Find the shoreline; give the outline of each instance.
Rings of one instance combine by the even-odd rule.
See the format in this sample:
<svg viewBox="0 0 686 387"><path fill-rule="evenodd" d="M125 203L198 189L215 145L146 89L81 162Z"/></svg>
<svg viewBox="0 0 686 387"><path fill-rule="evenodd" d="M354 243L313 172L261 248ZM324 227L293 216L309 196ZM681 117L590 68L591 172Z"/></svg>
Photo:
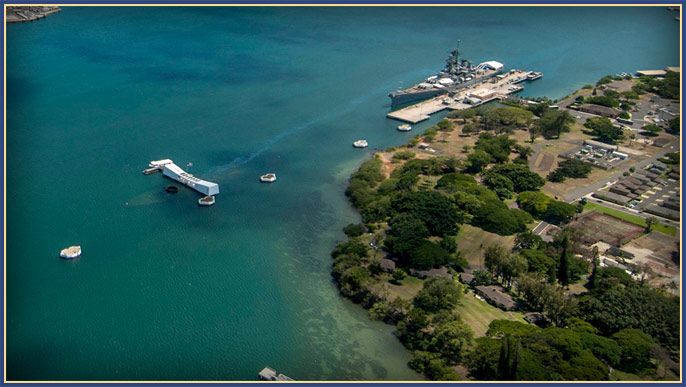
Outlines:
<svg viewBox="0 0 686 387"><path fill-rule="evenodd" d="M332 252L333 263L332 274L338 287L341 296L361 306L368 311L370 319L383 321L396 326L396 335L412 355L408 367L433 380L492 380L479 378L477 370L472 368L474 361L466 356L479 356L475 353L468 355L445 354L442 350L436 350L435 337L431 339L427 347L418 347L414 335L432 336L436 332L442 332L445 322L431 325L440 313L449 313L450 319L463 329L463 342L468 342L476 337L469 327L465 327L463 320L473 322L464 315L461 320L459 310L464 302L470 304L469 308L476 308L473 301L456 302L453 306L435 315L428 311L422 318L429 322L413 334L411 331L414 319L420 318L412 313L417 310L422 311L417 302L417 296L426 291L428 282L444 281L447 286L455 286L455 292L463 293L462 299L473 297L485 301L477 296L479 289L471 289L473 284L458 280L460 271L472 273L473 262L470 258L468 271L461 253L463 239L461 241L462 229L452 236L456 243L452 257L439 271L436 265L420 270L402 263L403 259L383 242L389 240L389 236L399 238L399 235L393 235L393 216L404 215L402 210L387 209L397 204L397 199L408 193L437 192L432 187L446 177L445 164L448 157L455 159L455 155L446 150L468 142L461 153L468 153L467 148L474 148L472 133L455 136L454 130L477 124L479 121L471 115L457 116L443 119L451 124L437 125L416 136L407 144L374 153L371 159L366 161L352 174L346 193L351 204L362 218L362 223L348 225L344 230L348 238L337 245ZM478 332L483 339L488 338L493 339L492 325L496 323L501 324L507 319L524 325L523 313L517 312L505 312L514 314L498 314L502 308L494 308L485 313L492 317L489 326ZM402 180L403 169L405 165L416 161L423 165L415 178L413 185L406 187L398 193L396 186L391 184L389 180ZM370 214L370 207L382 212L370 197L383 196L382 190L391 195L386 212L380 218ZM569 106L574 99L584 94L585 87L568 95L559 101L561 106L565 102L565 109L577 109ZM431 233L428 244L444 246L443 242L452 234L441 235ZM527 134L520 134L522 126L514 130L500 133L507 133L525 145ZM573 324L563 320L552 324L561 327L556 329L574 330ZM483 233L487 231L470 225L467 229L470 233L475 232ZM583 288L585 280L582 275L581 279L577 278L574 286ZM427 168L442 168L445 172L427 173ZM458 350L469 354L471 345L465 344ZM600 375L590 376L590 380L608 380L611 374L605 374L605 379L598 379ZM507 280L507 287L504 276L501 284L509 290L512 278ZM458 222L459 229L467 226L470 222ZM568 380L558 374L557 378L540 380ZM511 157L503 165L514 165L514 161ZM574 123L575 131L579 131L581 121ZM470 175L481 175L480 182L483 177L480 172L473 173L461 171ZM486 342L476 340L477 348ZM520 301L521 293L516 296L512 293L516 301ZM525 109L526 105L514 105L519 109ZM528 161L525 165L535 163L535 159ZM541 174L542 170L532 169L535 173ZM547 140L561 143L559 134L557 140ZM574 298L576 294L570 293L567 297ZM439 322L444 320L446 315L441 315ZM576 115L577 110L567 110ZM542 192L548 192L544 187L540 187ZM534 311L524 308L524 313ZM513 204L510 200L505 200L508 205ZM532 324L532 329L537 329L536 324ZM354 191L365 191L359 195ZM567 136L563 142L570 142ZM484 129L481 134L490 132ZM459 161L468 160L466 156ZM431 175L437 175L440 179L435 178ZM469 122L465 116L472 118ZM490 243L491 237L485 239ZM401 297L409 295L409 299ZM551 171L555 167L551 164ZM602 85L599 80L598 87ZM485 189L482 184L477 184Z"/></svg>

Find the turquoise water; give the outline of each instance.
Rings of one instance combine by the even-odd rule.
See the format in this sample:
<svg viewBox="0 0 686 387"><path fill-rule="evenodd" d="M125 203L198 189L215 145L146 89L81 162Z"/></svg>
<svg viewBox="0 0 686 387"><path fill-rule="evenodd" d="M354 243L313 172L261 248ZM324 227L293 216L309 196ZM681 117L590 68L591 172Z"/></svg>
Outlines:
<svg viewBox="0 0 686 387"><path fill-rule="evenodd" d="M509 67L543 71L544 78L526 85L525 95L560 97L604 75L679 64L679 25L664 7L554 8L395 8L63 7L63 12L34 23L7 25L7 258L7 380L253 380L265 364L298 380L416 380L421 377L406 367L409 355L395 339L392 326L368 320L365 311L341 298L330 276L330 248L344 237L341 227L360 220L343 195L349 174L376 149L401 144L413 135L395 131L398 123L384 118L389 109L388 91L413 84L439 69L458 38L464 56L474 61L499 60ZM192 161L190 172L221 184L215 207L197 207L198 194L185 188L174 196L163 192L168 181L160 175L141 175L150 160L169 157L182 166ZM74 243L83 246L83 257L70 262L57 259L59 250ZM258 176L269 171L279 174L276 184L259 184ZM351 142L364 137L371 143L369 150L352 149ZM441 117L416 125L415 134Z"/></svg>

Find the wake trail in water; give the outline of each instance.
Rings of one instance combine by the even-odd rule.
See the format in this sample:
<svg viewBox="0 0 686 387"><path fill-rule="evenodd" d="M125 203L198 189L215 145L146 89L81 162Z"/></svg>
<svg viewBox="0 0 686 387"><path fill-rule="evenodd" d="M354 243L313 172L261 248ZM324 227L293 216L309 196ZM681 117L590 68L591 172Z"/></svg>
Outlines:
<svg viewBox="0 0 686 387"><path fill-rule="evenodd" d="M380 88L372 93L354 99L342 108L335 111L310 120L300 125L295 126L270 138L260 145L259 148L247 155L237 157L229 163L211 168L208 173L211 178L215 178L219 175L223 174L228 171L234 169L251 161L270 149L274 144L287 137L309 128L318 123L350 113L353 109L375 97L386 92L387 87Z"/></svg>

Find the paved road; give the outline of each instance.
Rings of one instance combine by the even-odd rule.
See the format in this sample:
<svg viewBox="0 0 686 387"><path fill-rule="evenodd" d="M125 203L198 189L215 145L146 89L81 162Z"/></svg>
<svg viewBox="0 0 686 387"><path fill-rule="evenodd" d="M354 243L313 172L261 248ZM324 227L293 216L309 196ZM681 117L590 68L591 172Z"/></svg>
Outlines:
<svg viewBox="0 0 686 387"><path fill-rule="evenodd" d="M601 205L605 207L614 209L624 213L630 215L646 219L652 217L658 219L658 222L663 224L677 228L680 228L680 222L674 221L654 215L646 213L639 212L636 210L612 203L608 202L595 198L591 197L590 194L586 197L589 202L593 202L595 204Z"/></svg>

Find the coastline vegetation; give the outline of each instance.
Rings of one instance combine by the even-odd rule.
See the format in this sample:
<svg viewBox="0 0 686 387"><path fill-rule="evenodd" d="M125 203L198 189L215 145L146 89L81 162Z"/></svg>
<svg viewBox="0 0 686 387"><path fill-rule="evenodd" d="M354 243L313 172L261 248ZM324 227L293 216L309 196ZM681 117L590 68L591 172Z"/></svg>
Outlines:
<svg viewBox="0 0 686 387"><path fill-rule="evenodd" d="M649 287L620 269L600 267L597 256L583 259L579 232L564 226L592 203L574 205L559 201L539 191L546 181L527 167L531 149L509 137L517 131L528 131L533 143L536 137L561 138L575 121L566 111L552 110L543 102L526 109L514 106L457 111L409 141L409 146L390 149L389 171L379 155L363 163L351 177L346 194L362 216L363 223L344 228L348 239L334 247L332 274L342 294L367 309L371 318L395 325L398 338L412 354L408 366L432 380L602 380L663 375L678 361L679 299ZM462 126L461 136L477 136L473 147L461 147L464 158L437 155L420 157L412 148L421 142L446 141L442 134L454 131L457 124ZM478 286L496 286L517 303L517 312L505 312L477 298ZM487 240L477 248L461 249L459 236L466 230L514 238L513 246ZM569 159L548 176L548 180L586 177L590 172L588 165ZM548 242L531 232L535 218L561 226L563 230ZM617 141L622 133L607 132L604 120L593 120L589 128L600 138ZM538 324L524 322L523 312L539 314ZM459 283L457 273L470 271L474 280ZM479 256L480 265L472 271L473 254Z"/></svg>

